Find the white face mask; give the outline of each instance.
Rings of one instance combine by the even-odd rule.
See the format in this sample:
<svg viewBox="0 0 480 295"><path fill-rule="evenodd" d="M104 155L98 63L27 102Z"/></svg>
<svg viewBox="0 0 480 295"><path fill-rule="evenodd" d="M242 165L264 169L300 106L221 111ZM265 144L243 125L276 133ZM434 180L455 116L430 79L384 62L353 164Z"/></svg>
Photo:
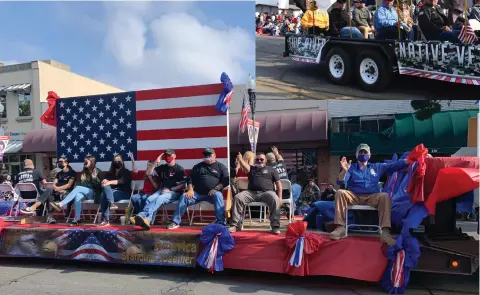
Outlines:
<svg viewBox="0 0 480 295"><path fill-rule="evenodd" d="M209 158L203 158L204 163L209 164L213 163L213 158L211 157L207 157Z"/></svg>

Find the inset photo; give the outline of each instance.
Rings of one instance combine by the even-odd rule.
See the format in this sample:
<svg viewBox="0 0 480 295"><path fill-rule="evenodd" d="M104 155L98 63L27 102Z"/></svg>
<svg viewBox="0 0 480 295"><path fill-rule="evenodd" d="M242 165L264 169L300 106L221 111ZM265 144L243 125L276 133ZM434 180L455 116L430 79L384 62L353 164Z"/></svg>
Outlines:
<svg viewBox="0 0 480 295"><path fill-rule="evenodd" d="M255 24L257 37L256 58L257 89L259 99L415 99L477 99L480 88L480 1L394 0L286 0L257 0Z"/></svg>

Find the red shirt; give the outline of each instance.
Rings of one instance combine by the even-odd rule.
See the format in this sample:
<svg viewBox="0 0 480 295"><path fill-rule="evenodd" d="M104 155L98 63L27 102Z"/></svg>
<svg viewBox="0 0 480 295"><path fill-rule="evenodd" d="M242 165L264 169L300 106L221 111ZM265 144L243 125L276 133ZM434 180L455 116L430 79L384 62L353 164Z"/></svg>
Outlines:
<svg viewBox="0 0 480 295"><path fill-rule="evenodd" d="M237 172L236 178L237 177L248 177L248 174L243 171L244 170L240 168Z"/></svg>
<svg viewBox="0 0 480 295"><path fill-rule="evenodd" d="M149 194L147 195L153 194L155 189L153 185L149 179L147 178L146 180L145 178L143 192L145 194Z"/></svg>

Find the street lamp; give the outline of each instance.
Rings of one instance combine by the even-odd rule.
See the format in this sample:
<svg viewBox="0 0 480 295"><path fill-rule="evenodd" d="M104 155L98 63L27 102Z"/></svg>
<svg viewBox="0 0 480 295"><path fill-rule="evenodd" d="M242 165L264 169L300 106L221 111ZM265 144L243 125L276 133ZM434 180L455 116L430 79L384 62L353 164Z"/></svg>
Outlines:
<svg viewBox="0 0 480 295"><path fill-rule="evenodd" d="M252 114L253 124L253 131L252 136L253 134L253 139L252 152L256 153L256 131L255 124L256 126L255 115L256 100L255 87L255 80L249 74L247 82L247 89L249 97L249 101Z"/></svg>

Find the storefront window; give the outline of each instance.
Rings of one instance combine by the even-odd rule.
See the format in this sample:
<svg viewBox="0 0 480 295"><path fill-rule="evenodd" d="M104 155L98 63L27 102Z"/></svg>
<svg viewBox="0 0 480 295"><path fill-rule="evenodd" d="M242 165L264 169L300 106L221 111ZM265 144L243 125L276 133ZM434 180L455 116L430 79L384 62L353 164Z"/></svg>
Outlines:
<svg viewBox="0 0 480 295"><path fill-rule="evenodd" d="M317 178L317 149L299 149L297 150L284 150L280 151L284 159L284 163L286 166L289 175L290 181L298 183L302 183L309 179Z"/></svg>
<svg viewBox="0 0 480 295"><path fill-rule="evenodd" d="M6 95L0 95L0 103L3 107L4 108L0 108L0 110L2 110L0 117L1 118L7 118L7 108Z"/></svg>
<svg viewBox="0 0 480 295"><path fill-rule="evenodd" d="M27 117L31 116L31 98L30 93L19 93L18 96L19 116L22 117Z"/></svg>

